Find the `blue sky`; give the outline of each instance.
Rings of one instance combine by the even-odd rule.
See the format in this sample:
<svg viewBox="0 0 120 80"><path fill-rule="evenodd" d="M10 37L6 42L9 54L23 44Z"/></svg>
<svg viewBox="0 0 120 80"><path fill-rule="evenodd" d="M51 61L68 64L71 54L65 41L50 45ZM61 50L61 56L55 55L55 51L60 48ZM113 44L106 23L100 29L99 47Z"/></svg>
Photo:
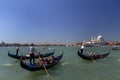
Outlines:
<svg viewBox="0 0 120 80"><path fill-rule="evenodd" d="M97 33L102 33L106 40L112 41L112 40L116 41L120 41L120 4L119 6L120 2L119 0L0 0L0 40L2 41L13 43L13 42L24 43L32 43L30 42L37 43L69 43L80 42L84 40L89 40L92 36L96 36L99 34Z"/></svg>

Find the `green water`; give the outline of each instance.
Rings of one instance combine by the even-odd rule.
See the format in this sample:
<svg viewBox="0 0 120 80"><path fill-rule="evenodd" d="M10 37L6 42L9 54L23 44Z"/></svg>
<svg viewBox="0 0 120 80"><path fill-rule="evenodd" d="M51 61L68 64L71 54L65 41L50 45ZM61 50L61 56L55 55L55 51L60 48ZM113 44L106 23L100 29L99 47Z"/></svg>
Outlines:
<svg viewBox="0 0 120 80"><path fill-rule="evenodd" d="M19 60L14 59L8 56L7 54L8 50L11 50L11 52L15 52L16 47L8 47L6 48L0 47L0 80L120 80L120 51L113 51L112 52L111 47L89 47L85 49L85 53L90 52L95 52L98 54L106 52L111 50L111 51L110 55L106 58L98 60L97 59L95 63L92 61L88 61L81 59L77 54L78 49L79 51L79 47L63 47L59 46L57 47L53 46L49 48L55 48L55 56L59 55L62 51L64 51L64 55L60 63L53 67L49 69L48 70L48 71L50 75L49 77L47 76L45 71L43 70L41 70L33 72L28 71L20 67ZM22 47L20 48L22 52L18 54L24 53L25 54L27 54L29 52L29 48L27 47ZM41 49L41 47L37 47L37 50L43 52L43 53L48 51L46 50Z"/></svg>

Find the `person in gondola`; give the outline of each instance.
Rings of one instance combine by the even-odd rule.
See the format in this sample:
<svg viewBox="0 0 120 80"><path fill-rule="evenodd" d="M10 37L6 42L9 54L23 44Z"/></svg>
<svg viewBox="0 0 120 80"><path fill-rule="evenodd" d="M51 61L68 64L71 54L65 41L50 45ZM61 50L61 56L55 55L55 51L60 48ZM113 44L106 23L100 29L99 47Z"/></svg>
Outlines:
<svg viewBox="0 0 120 80"><path fill-rule="evenodd" d="M33 45L34 47L33 42L30 47L30 63L31 65L33 60L33 65L35 63L35 59L34 56L35 52L37 52L35 48L34 49Z"/></svg>
<svg viewBox="0 0 120 80"><path fill-rule="evenodd" d="M91 55L89 56L95 56L97 55L93 52L88 53Z"/></svg>
<svg viewBox="0 0 120 80"><path fill-rule="evenodd" d="M84 47L84 45L82 43L81 49L81 53L83 53Z"/></svg>
<svg viewBox="0 0 120 80"><path fill-rule="evenodd" d="M45 65L45 67L48 63L48 59L40 58L39 60L39 64L40 66Z"/></svg>
<svg viewBox="0 0 120 80"><path fill-rule="evenodd" d="M45 66L48 64L48 60L44 58L42 58L42 61Z"/></svg>
<svg viewBox="0 0 120 80"><path fill-rule="evenodd" d="M18 55L18 53L20 49L19 50L19 45L17 45L16 50L16 55Z"/></svg>
<svg viewBox="0 0 120 80"><path fill-rule="evenodd" d="M54 55L52 55L50 60L49 63L54 63L55 62Z"/></svg>

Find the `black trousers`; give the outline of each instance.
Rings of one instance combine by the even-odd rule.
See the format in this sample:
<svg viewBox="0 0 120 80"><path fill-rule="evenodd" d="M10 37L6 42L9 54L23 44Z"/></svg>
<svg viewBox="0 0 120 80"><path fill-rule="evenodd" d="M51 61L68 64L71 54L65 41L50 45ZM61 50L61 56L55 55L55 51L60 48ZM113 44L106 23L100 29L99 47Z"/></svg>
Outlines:
<svg viewBox="0 0 120 80"><path fill-rule="evenodd" d="M35 64L35 62L34 53L31 53L30 56L30 64ZM32 61L33 61L33 62L32 63Z"/></svg>
<svg viewBox="0 0 120 80"><path fill-rule="evenodd" d="M83 53L83 50L85 49L81 49L81 53Z"/></svg>

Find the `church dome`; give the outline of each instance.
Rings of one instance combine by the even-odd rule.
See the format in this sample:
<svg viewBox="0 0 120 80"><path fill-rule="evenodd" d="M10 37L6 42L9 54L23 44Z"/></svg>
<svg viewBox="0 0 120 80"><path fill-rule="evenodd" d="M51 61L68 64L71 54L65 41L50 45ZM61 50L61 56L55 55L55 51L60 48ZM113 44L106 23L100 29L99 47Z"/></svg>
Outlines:
<svg viewBox="0 0 120 80"><path fill-rule="evenodd" d="M97 40L99 42L105 41L103 39L103 37L100 33L100 35L98 35Z"/></svg>

